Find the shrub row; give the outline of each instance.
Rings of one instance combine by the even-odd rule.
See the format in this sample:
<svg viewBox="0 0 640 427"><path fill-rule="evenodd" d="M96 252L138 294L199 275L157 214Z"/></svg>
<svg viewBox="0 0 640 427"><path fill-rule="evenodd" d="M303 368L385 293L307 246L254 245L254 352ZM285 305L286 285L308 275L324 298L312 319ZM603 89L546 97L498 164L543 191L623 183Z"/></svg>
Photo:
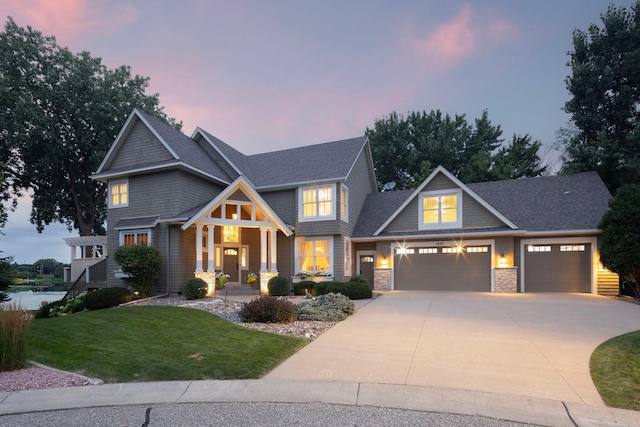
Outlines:
<svg viewBox="0 0 640 427"><path fill-rule="evenodd" d="M319 282L313 287L312 294L316 296L324 295L330 293L339 293L353 300L358 299L363 299L372 298L372 291L366 283L356 282Z"/></svg>
<svg viewBox="0 0 640 427"><path fill-rule="evenodd" d="M117 306L123 303L131 301L131 294L129 290L121 287L107 287L109 288L104 288L93 291L87 294L84 301L85 307L89 310L97 310L109 308Z"/></svg>

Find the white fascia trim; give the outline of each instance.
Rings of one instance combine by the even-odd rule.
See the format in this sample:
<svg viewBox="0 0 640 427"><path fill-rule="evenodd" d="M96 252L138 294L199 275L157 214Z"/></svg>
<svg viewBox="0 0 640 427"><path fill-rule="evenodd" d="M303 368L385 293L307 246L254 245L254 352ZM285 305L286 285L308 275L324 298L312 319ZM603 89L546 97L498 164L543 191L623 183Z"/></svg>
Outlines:
<svg viewBox="0 0 640 427"><path fill-rule="evenodd" d="M375 236L382 232L387 227L391 221L396 218L412 200L419 195L427 184L440 172L444 174L448 178L456 185L478 202L484 207L486 208L508 226L513 229L518 229L518 227L492 207L443 167L439 165L420 186L414 190L414 191L405 201L383 224L374 234Z"/></svg>
<svg viewBox="0 0 640 427"><path fill-rule="evenodd" d="M117 147L124 138L124 135L129 133L131 129L132 125L132 121L134 117L140 118L135 108L130 114L113 143L111 145L107 153L103 159L95 174L91 176L95 180L94 176L99 175L101 171L105 166Z"/></svg>
<svg viewBox="0 0 640 427"><path fill-rule="evenodd" d="M185 230L198 221L216 206L220 204L232 194L239 189L243 190L253 204L254 203L265 212L266 216L275 223L282 232L288 237L294 233L291 230L279 217L256 191L244 176L240 175L236 180L204 207L187 221L181 228Z"/></svg>
<svg viewBox="0 0 640 427"><path fill-rule="evenodd" d="M594 229L590 230L570 230L548 231L540 231L526 232L524 237L534 237L557 236L561 235L565 236L588 235L600 234L603 232L598 229Z"/></svg>
<svg viewBox="0 0 640 427"><path fill-rule="evenodd" d="M519 237L525 235L525 231L515 231L508 230L497 232L459 233L452 233L431 235L421 234L416 234L396 236L384 236L362 237L351 237L352 242L360 242L383 241L391 240L392 241L401 241L409 239L413 240L416 239L426 239L433 240L449 238L471 238L487 236L510 236Z"/></svg>
<svg viewBox="0 0 640 427"><path fill-rule="evenodd" d="M204 130L199 127L197 127L190 138L195 140L195 136L198 134L204 138L210 145L214 150L216 150L221 157L240 175L242 175L242 171L218 148L216 144L211 141L207 136Z"/></svg>
<svg viewBox="0 0 640 427"><path fill-rule="evenodd" d="M174 159L179 160L179 157L174 151L166 142L157 132L153 126L141 115L138 115L139 117L145 124L158 139L163 145L171 154L174 158ZM137 109L133 111L138 111Z"/></svg>

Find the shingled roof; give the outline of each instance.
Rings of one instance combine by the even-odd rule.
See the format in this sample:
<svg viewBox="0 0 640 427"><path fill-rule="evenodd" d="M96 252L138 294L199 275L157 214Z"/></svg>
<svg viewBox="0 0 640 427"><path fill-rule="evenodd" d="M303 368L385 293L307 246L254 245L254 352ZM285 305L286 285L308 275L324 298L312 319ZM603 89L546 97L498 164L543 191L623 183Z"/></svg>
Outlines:
<svg viewBox="0 0 640 427"><path fill-rule="evenodd" d="M576 174L476 183L466 186L522 229L529 232L534 231L595 230L601 218L608 209L608 205L611 195L596 171Z"/></svg>
<svg viewBox="0 0 640 427"><path fill-rule="evenodd" d="M475 183L466 186L517 226L522 232L545 232L595 230L601 218L607 210L611 195L596 172L586 172L577 174ZM371 194L367 196L357 223L352 234L352 238L369 238L416 190L399 191ZM509 231L508 226L503 228L487 229L421 231L410 234L433 235L451 233L474 233L496 231Z"/></svg>

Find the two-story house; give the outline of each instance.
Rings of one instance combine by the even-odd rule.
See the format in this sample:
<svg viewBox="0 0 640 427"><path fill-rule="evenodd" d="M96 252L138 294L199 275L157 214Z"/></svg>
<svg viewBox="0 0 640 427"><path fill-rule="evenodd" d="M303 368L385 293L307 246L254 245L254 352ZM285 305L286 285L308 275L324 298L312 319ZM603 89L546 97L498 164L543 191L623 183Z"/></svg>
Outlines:
<svg viewBox="0 0 640 427"><path fill-rule="evenodd" d="M520 292L544 291L604 293L613 276L599 265L597 224L607 208L611 196L597 174L591 173L472 184L463 184L442 167L437 168L415 191L378 192L370 145L364 137L246 156L198 127L189 137L143 112L134 109L94 176L108 185L107 239L112 254L119 245L149 244L161 251L163 262L155 292L179 294L186 279L196 276L207 280L212 290L216 271L230 275L229 284L244 283L249 272L258 274L263 291L269 278L281 274L295 280L302 273L312 273L325 280L347 281L353 274L364 274L374 289L424 289ZM113 258L108 258L108 285L123 286L123 276Z"/></svg>

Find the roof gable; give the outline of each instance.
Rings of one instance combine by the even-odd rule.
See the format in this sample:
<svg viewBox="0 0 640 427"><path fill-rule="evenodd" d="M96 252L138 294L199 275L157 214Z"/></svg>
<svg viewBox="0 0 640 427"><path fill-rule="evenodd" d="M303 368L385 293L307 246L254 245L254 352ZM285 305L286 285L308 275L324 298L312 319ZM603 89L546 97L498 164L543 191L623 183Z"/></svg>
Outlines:
<svg viewBox="0 0 640 427"><path fill-rule="evenodd" d="M389 217L373 234L374 236L378 235L384 231L386 227L390 225L406 208L411 209L412 202L416 201L420 193L424 191L435 191L459 189L466 195L485 209L501 223L512 229L519 228L512 222L460 181L443 167L439 165L420 186L411 193L404 201ZM416 224L416 230L418 229Z"/></svg>
<svg viewBox="0 0 640 427"><path fill-rule="evenodd" d="M279 217L254 189L244 176L240 176L223 191L210 202L196 212L181 228L185 230L192 225L198 222L207 222L206 218L210 212L220 206L228 200L243 201L248 200L260 208L266 217L268 222L270 222L287 236L291 236L293 232ZM217 222L224 222L224 220L213 220ZM239 226L245 226L241 223L238 223Z"/></svg>
<svg viewBox="0 0 640 427"><path fill-rule="evenodd" d="M228 184L231 180L222 168L216 164L198 143L167 124L148 114L136 108L131 114L94 175L95 178L102 178L117 174L123 174L143 170L152 170L169 167L180 167L216 180L223 183ZM127 160L120 165L114 161L125 145L129 145L129 138L135 130L140 130L142 126L147 128L146 134L155 136L155 141L162 146L168 155L160 156L150 156L146 150L149 144L133 149L138 155L125 152ZM139 144L140 140L130 141Z"/></svg>

